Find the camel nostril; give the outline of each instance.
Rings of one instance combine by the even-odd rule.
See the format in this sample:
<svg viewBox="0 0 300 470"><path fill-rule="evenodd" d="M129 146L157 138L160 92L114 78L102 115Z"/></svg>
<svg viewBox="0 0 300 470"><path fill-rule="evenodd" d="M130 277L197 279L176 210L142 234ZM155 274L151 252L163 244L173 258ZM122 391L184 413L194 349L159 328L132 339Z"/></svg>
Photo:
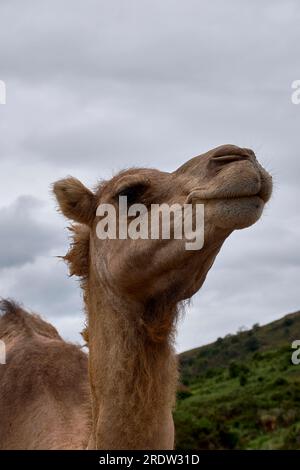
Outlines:
<svg viewBox="0 0 300 470"><path fill-rule="evenodd" d="M215 156L211 158L211 160L217 163L223 164L230 163L238 161L248 160L250 156L246 155L241 155L235 154L237 155L229 155Z"/></svg>

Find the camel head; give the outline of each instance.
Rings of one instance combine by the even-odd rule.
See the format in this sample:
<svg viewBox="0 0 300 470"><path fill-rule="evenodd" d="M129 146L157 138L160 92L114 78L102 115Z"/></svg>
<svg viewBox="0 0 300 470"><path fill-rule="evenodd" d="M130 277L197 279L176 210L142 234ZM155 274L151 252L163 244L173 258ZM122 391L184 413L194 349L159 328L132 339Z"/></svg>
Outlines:
<svg viewBox="0 0 300 470"><path fill-rule="evenodd" d="M133 300L141 304L152 304L163 299L174 304L189 298L200 288L224 241L234 230L249 227L260 218L265 204L270 198L272 190L272 178L258 162L252 150L230 145L224 145L191 159L175 171L171 173L150 169L129 169L118 174L109 181L100 184L94 193L73 178L68 178L55 183L54 190L61 210L65 216L79 224L75 229L75 243L73 251L73 274L88 276L92 271L105 291L124 300ZM198 250L186 249L186 239L142 238L128 238L100 239L97 233L98 224L104 217L102 212L100 216L96 209L106 203L115 208L117 227L120 216L119 212L120 196L127 197L128 208L139 203L148 209L154 204L181 205L188 204L195 208L198 203L204 205L204 244ZM175 216L171 221L171 233L174 228ZM133 218L130 213L127 221L128 227ZM149 213L144 213L143 217L149 218ZM193 209L193 224L196 216Z"/></svg>

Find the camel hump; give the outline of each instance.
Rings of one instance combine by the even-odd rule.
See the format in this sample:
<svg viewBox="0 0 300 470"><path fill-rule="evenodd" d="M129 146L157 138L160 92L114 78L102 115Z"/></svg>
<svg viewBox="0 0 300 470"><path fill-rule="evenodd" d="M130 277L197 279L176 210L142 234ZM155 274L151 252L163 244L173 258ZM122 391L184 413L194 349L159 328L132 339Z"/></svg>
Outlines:
<svg viewBox="0 0 300 470"><path fill-rule="evenodd" d="M0 299L0 339L7 335L12 336L20 334L24 336L32 336L34 333L52 339L61 339L57 331L53 326L46 322L37 314L28 312L19 304L13 300L9 299Z"/></svg>

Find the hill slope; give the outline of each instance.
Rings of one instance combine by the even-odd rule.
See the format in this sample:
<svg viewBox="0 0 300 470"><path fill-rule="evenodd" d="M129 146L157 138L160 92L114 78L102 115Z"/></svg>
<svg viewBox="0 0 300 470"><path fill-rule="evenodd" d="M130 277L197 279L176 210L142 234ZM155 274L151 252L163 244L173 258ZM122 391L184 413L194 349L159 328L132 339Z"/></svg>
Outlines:
<svg viewBox="0 0 300 470"><path fill-rule="evenodd" d="M182 385L178 393L178 401L174 416L176 428L176 443L178 449L300 449L300 366L293 365L291 361L292 352L291 343L300 337L300 312L296 312L264 326L254 325L251 330L220 338L214 343L184 353L179 356L181 369Z"/></svg>

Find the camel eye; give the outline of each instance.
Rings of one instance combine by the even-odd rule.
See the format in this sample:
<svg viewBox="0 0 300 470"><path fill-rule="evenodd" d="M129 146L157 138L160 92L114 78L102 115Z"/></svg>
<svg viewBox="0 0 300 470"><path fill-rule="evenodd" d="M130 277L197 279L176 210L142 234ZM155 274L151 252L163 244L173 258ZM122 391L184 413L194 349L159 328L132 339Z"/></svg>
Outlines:
<svg viewBox="0 0 300 470"><path fill-rule="evenodd" d="M129 206L136 203L142 203L142 198L146 188L145 184L142 183L131 186L129 186L125 188L118 192L117 197L118 198L122 196L127 198L127 202L128 206Z"/></svg>

